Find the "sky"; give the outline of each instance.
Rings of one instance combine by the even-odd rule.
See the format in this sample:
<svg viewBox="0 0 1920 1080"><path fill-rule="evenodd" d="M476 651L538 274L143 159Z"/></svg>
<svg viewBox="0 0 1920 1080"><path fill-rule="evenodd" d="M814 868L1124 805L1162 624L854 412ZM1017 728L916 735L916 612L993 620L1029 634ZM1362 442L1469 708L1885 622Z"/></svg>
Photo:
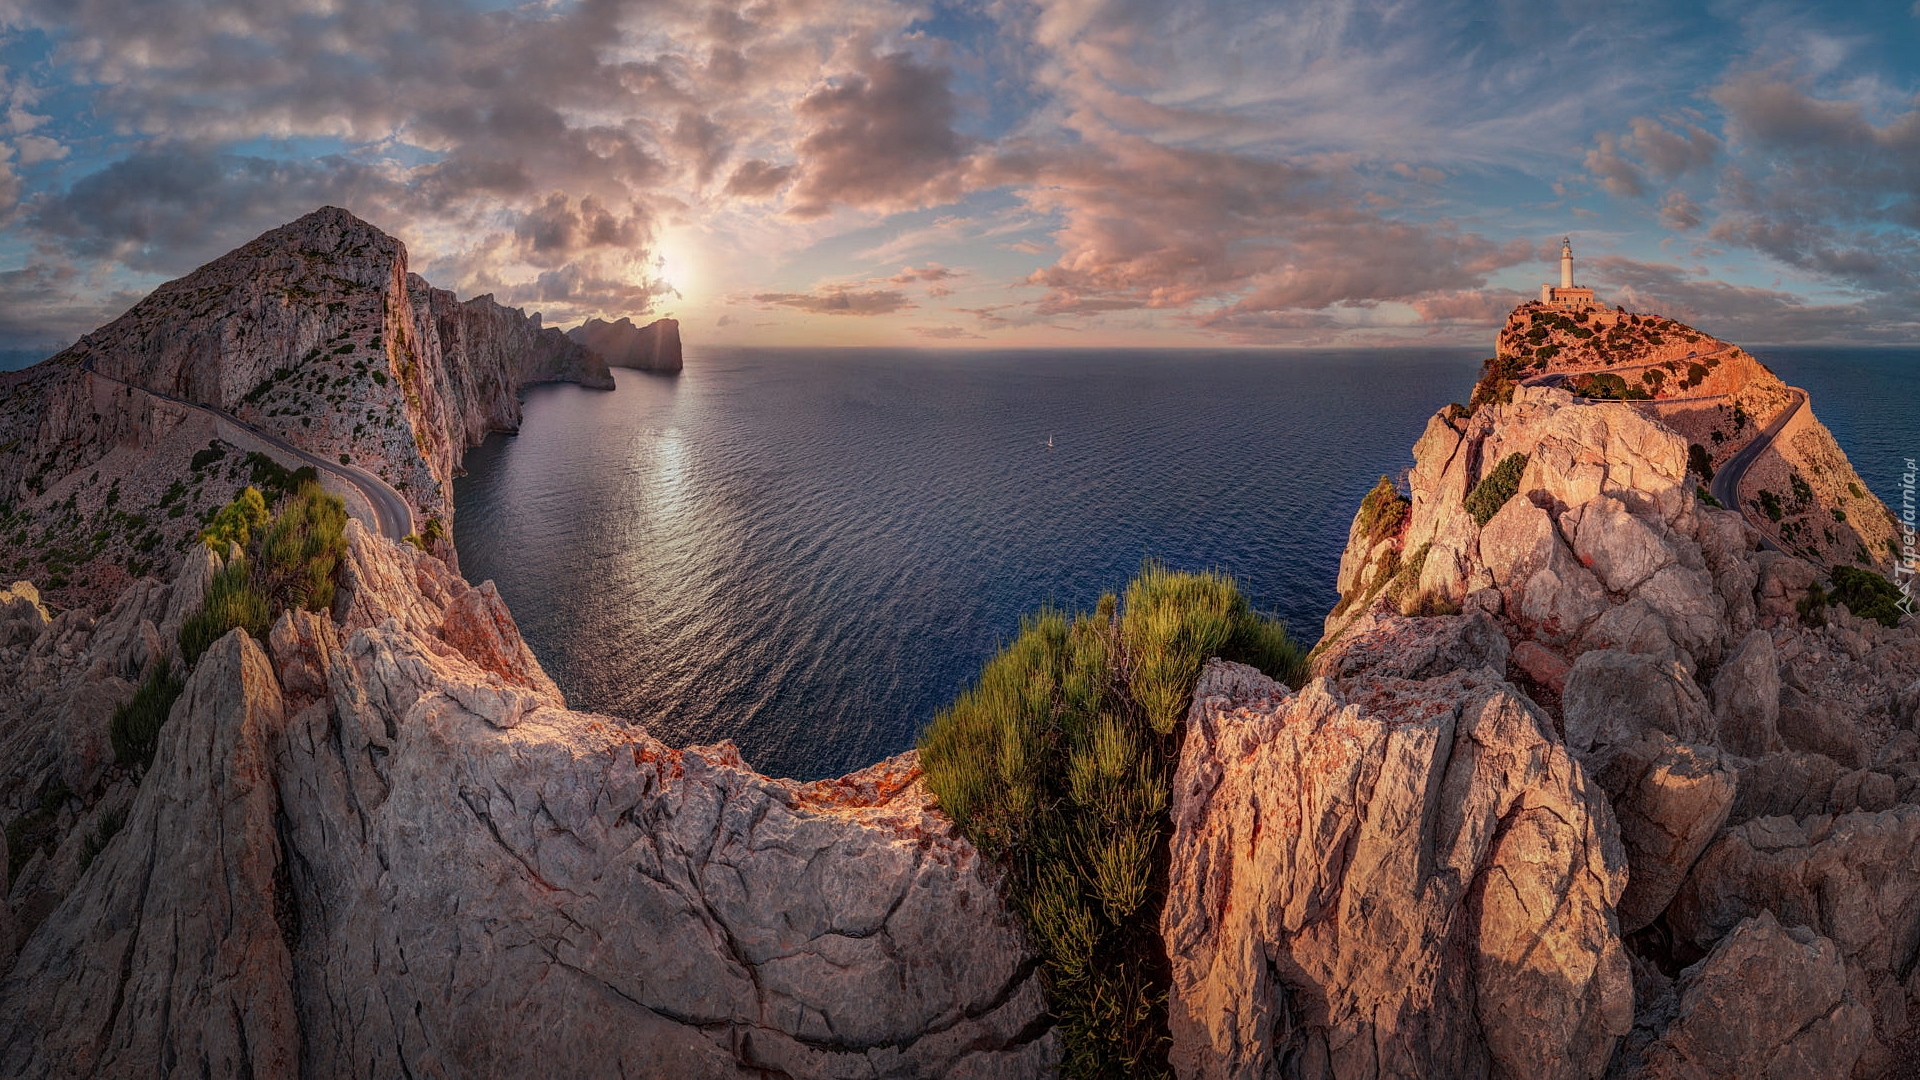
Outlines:
<svg viewBox="0 0 1920 1080"><path fill-rule="evenodd" d="M1398 3L1247 0L542 0L0 0L0 348L52 349L113 318L153 287L320 205L341 205L407 242L412 270L465 297L486 293L567 326L588 317L679 318L688 345L1092 347L1486 345L1505 312L1556 277L1560 238L1572 237L1578 281L1630 310L1661 311L1743 344L1920 342L1920 3Z"/></svg>

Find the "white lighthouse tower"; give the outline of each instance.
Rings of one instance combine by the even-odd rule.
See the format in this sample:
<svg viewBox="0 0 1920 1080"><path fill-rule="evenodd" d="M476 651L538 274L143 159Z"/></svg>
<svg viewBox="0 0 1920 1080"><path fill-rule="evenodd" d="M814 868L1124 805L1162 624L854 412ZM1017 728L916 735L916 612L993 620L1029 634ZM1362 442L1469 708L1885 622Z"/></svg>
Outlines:
<svg viewBox="0 0 1920 1080"><path fill-rule="evenodd" d="M1585 310L1597 307L1593 290L1574 286L1572 257L1570 237L1564 239L1560 259L1560 285L1543 284L1541 288L1541 303L1547 307L1564 310Z"/></svg>

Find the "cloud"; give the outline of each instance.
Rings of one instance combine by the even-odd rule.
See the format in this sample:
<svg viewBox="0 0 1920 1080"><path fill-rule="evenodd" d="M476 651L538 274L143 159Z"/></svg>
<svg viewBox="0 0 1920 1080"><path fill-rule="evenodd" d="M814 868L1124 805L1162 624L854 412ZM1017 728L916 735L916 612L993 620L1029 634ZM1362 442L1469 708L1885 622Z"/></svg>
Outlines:
<svg viewBox="0 0 1920 1080"><path fill-rule="evenodd" d="M869 209L896 210L950 202L961 193L962 165L973 142L953 130L956 108L947 69L923 65L904 52L866 58L861 68L817 89L798 104L796 114L809 128L797 147L801 165L787 213L802 219L824 216L837 204Z"/></svg>
<svg viewBox="0 0 1920 1080"><path fill-rule="evenodd" d="M764 160L752 159L744 162L733 171L725 187L726 194L745 199L764 199L770 197L787 184L793 173L793 167L788 165L775 166Z"/></svg>
<svg viewBox="0 0 1920 1080"><path fill-rule="evenodd" d="M1822 341L1880 343L1912 341L1920 327L1920 318L1903 305L1872 299L1833 304L1811 303L1790 292L1714 280L1671 265L1639 261L1615 256L1604 256L1586 261L1588 276L1602 287L1603 299L1635 310L1660 312L1724 338L1753 344Z"/></svg>
<svg viewBox="0 0 1920 1080"><path fill-rule="evenodd" d="M1739 163L1723 172L1715 203L1722 209L1708 233L1714 241L1753 248L1787 265L1857 288L1905 296L1911 302L1920 302L1920 106L1891 114L1876 125L1858 100L1815 98L1805 87L1776 71L1736 73L1714 89L1713 96L1726 112L1731 139L1741 152Z"/></svg>
<svg viewBox="0 0 1920 1080"><path fill-rule="evenodd" d="M829 288L809 293L764 293L753 295L752 300L762 305L787 307L813 314L865 316L885 315L915 307L902 292L895 290L863 290L840 288Z"/></svg>
<svg viewBox="0 0 1920 1080"><path fill-rule="evenodd" d="M1645 193L1647 182L1639 167L1623 154L1614 136L1604 133L1597 137L1597 145L1585 155L1585 168L1610 194L1626 197L1638 197Z"/></svg>
<svg viewBox="0 0 1920 1080"><path fill-rule="evenodd" d="M1669 228L1679 231L1687 231L1698 227L1701 222L1700 208L1686 192L1676 189L1668 192L1659 209L1660 220Z"/></svg>
<svg viewBox="0 0 1920 1080"><path fill-rule="evenodd" d="M971 339L984 339L984 335L968 331L961 327L948 325L939 326L918 326L910 327L911 331L921 337L940 340Z"/></svg>

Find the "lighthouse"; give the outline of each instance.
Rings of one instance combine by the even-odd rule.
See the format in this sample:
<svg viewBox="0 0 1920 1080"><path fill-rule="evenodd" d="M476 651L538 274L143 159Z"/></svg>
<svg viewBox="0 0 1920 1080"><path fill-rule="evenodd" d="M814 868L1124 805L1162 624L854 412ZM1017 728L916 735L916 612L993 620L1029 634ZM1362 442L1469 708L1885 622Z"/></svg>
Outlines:
<svg viewBox="0 0 1920 1080"><path fill-rule="evenodd" d="M1560 258L1560 285L1556 287L1550 284L1542 284L1540 301L1542 305L1554 309L1575 311L1592 309L1598 307L1592 289L1575 287L1573 281L1573 260L1570 241L1570 237L1564 237Z"/></svg>

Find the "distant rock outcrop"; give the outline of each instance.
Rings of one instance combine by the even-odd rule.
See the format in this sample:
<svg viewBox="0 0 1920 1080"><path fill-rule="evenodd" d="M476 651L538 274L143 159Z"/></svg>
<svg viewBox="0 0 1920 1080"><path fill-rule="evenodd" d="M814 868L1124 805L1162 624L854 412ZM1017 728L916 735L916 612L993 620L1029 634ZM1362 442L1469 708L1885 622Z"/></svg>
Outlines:
<svg viewBox="0 0 1920 1080"><path fill-rule="evenodd" d="M678 321L667 317L637 328L627 317L615 322L593 319L567 332L569 338L601 356L608 366L667 373L682 371L683 365Z"/></svg>

